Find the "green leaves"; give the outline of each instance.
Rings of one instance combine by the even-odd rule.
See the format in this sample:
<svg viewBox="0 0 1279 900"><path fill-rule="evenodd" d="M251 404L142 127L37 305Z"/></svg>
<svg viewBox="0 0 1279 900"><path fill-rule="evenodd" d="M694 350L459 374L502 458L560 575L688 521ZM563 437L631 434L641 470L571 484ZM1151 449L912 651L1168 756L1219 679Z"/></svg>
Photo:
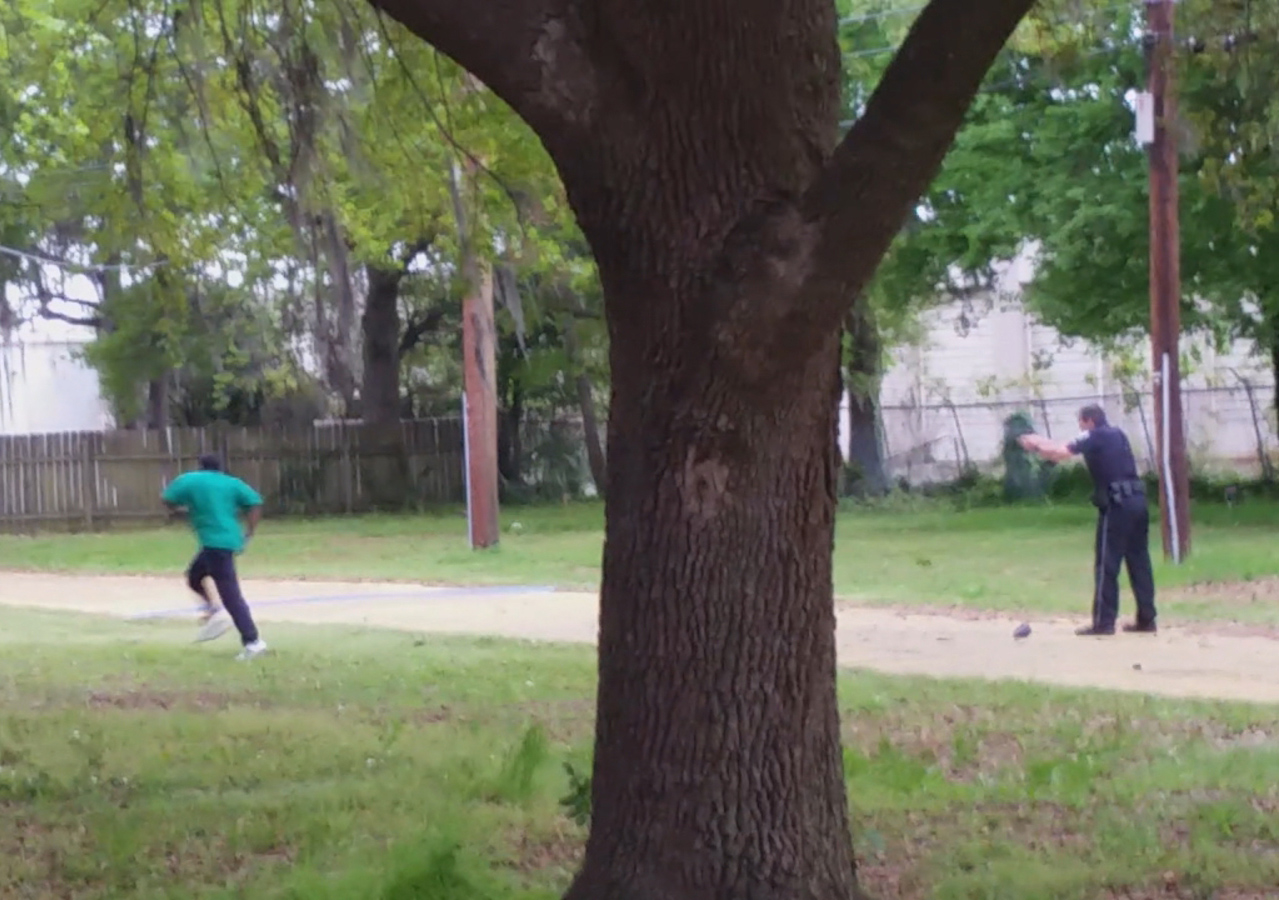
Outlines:
<svg viewBox="0 0 1279 900"><path fill-rule="evenodd" d="M1038 245L1039 265L1025 299L1042 319L1068 335L1108 342L1145 330L1148 320L1148 178L1145 151L1134 142L1130 92L1145 85L1139 10L1061 1L1042 4L1034 19L1028 19L993 70L939 176L880 271L870 299L886 310L885 321L906 320L918 306L956 295L955 287L987 281L992 259L1009 258L1025 245ZM1178 31L1190 48L1179 55L1182 231L1183 325L1221 338L1245 336L1273 342L1279 334L1279 228L1275 223L1279 171L1279 9L1227 9L1205 0L1178 3ZM860 61L849 70L863 81L849 95L866 96L875 75Z"/></svg>
<svg viewBox="0 0 1279 900"><path fill-rule="evenodd" d="M454 166L462 170L470 236L480 254L533 271L557 270L579 294L587 291L594 267L563 254L558 244L576 233L556 176L540 144L517 117L455 65L360 3L280 5L244 0L220 0L176 8L162 0L13 0L0 11L0 48L22 50L0 54L0 126L11 139L0 144L0 224L6 243L81 262L132 266L120 275L95 279L107 328L89 354L121 411L135 410L145 381L182 368L181 383L211 385L220 396L254 378L265 391L295 382L300 347L312 347L327 376L352 385L364 264L389 265L419 240L432 239L432 255L418 258L402 289L406 318L456 299L460 245L447 181ZM0 277L20 285L29 316L38 311L38 269L3 260Z"/></svg>

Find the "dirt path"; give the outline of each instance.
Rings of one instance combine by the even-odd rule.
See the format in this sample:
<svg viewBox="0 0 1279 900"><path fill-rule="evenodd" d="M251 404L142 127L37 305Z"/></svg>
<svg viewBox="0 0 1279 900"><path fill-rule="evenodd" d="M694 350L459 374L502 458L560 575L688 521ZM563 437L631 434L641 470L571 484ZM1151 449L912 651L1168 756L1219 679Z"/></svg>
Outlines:
<svg viewBox="0 0 1279 900"><path fill-rule="evenodd" d="M1016 620L902 613L890 610L842 607L839 614L838 641L841 665L901 674L1019 679L1072 686L1120 689L1173 696L1231 699L1279 703L1279 640L1264 637L1216 635L1166 627L1159 636L1122 636L1106 639L1081 639L1073 636L1074 621L1033 619L1034 634L1024 642L1011 639ZM596 635L596 596L537 588L429 588L398 584L272 580L247 582L245 588L260 622L334 623L385 627L429 633L476 634L547 641L592 642ZM193 610L179 578L65 576L2 572L0 576L0 604L70 610L133 618L190 616Z"/></svg>

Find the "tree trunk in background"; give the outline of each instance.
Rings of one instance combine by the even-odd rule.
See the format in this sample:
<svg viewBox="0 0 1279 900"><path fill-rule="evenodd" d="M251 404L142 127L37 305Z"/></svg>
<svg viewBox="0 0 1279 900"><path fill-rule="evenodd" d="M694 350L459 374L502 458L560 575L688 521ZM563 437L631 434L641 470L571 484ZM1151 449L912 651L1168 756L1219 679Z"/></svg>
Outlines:
<svg viewBox="0 0 1279 900"><path fill-rule="evenodd" d="M366 269L368 288L361 324L363 355L362 385L360 407L363 424L361 432L361 473L364 486L374 506L381 509L403 509L411 498L409 488L411 481L400 418L400 352L401 326L399 310L399 289L404 271L369 265Z"/></svg>
<svg viewBox="0 0 1279 900"><path fill-rule="evenodd" d="M860 896L851 845L837 703L832 558L838 462L836 439L842 321L938 167L996 54L1033 0L933 0L917 20L858 123L836 150L843 81L836 6L831 0L600 0L502 0L501 12L452 0L377 0L378 5L481 78L528 121L552 156L597 263L605 299L612 381L608 426L606 523L598 641L599 667L590 836L568 900L851 900Z"/></svg>
<svg viewBox="0 0 1279 900"><path fill-rule="evenodd" d="M1277 416L1279 416L1279 319L1272 325L1270 341L1270 355L1273 385L1273 393L1272 398L1273 408Z"/></svg>
<svg viewBox="0 0 1279 900"><path fill-rule="evenodd" d="M399 309L399 289L402 272L369 265L366 269L368 280L368 293L362 318L363 378L360 402L362 417L366 424L382 427L400 422L400 355L401 325Z"/></svg>
<svg viewBox="0 0 1279 900"><path fill-rule="evenodd" d="M606 459L601 439L601 434L594 399L594 388L589 376L584 373L579 373L576 378L578 396L583 425L583 436L592 478L598 496L602 499L606 497L607 476Z"/></svg>
<svg viewBox="0 0 1279 900"><path fill-rule="evenodd" d="M853 469L848 486L851 493L858 496L877 496L887 492L888 484L881 437L880 391L884 350L873 311L866 302L855 304L847 319L847 330L850 338L848 394L849 463Z"/></svg>
<svg viewBox="0 0 1279 900"><path fill-rule="evenodd" d="M607 481L606 458L603 448L594 397L594 387L588 374L584 369L576 323L570 320L563 329L564 345L570 366L576 370L575 381L583 427L583 438L593 482L599 497L605 498Z"/></svg>
<svg viewBox="0 0 1279 900"><path fill-rule="evenodd" d="M522 466L523 458L522 430L524 417L523 390L518 380L513 380L508 405L502 414L499 430L499 471L503 479L509 484L522 484L523 476Z"/></svg>
<svg viewBox="0 0 1279 900"><path fill-rule="evenodd" d="M169 408L170 384L171 376L167 374L149 381L147 386L146 427L150 429L164 429L170 424Z"/></svg>
<svg viewBox="0 0 1279 900"><path fill-rule="evenodd" d="M356 407L357 381L355 359L357 338L355 324L357 305L346 241L335 217L329 212L321 216L326 260L330 281L328 297L333 306L331 326L327 313L317 325L322 337L324 370L330 387L340 398L345 416L353 416Z"/></svg>

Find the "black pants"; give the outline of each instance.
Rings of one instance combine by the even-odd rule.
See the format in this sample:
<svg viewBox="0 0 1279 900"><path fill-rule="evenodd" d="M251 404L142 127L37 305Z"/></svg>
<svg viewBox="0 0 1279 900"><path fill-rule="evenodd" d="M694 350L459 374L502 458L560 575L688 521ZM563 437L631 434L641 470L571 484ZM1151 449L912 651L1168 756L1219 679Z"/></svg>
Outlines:
<svg viewBox="0 0 1279 900"><path fill-rule="evenodd" d="M1119 595L1118 578L1121 565L1126 565L1137 606L1137 622L1141 625L1153 625L1156 619L1155 594L1149 546L1149 511L1144 496L1131 496L1100 510L1096 534L1093 618L1093 626L1099 629L1113 629L1118 615Z"/></svg>
<svg viewBox="0 0 1279 900"><path fill-rule="evenodd" d="M239 585L232 551L219 549L205 548L198 553L187 570L187 579L189 587L206 600L210 600L203 583L205 578L212 578L222 603L238 630L243 643L247 645L258 639L258 631Z"/></svg>

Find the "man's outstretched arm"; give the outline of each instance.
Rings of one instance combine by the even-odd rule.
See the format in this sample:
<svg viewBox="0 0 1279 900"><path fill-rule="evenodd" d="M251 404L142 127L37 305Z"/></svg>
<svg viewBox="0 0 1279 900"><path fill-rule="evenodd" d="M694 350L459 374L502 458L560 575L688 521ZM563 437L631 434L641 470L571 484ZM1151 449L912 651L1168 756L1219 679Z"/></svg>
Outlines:
<svg viewBox="0 0 1279 900"><path fill-rule="evenodd" d="M1056 463L1066 461L1076 454L1071 445L1055 441L1036 434L1027 434L1018 439L1021 446L1028 451L1034 453L1043 459Z"/></svg>

